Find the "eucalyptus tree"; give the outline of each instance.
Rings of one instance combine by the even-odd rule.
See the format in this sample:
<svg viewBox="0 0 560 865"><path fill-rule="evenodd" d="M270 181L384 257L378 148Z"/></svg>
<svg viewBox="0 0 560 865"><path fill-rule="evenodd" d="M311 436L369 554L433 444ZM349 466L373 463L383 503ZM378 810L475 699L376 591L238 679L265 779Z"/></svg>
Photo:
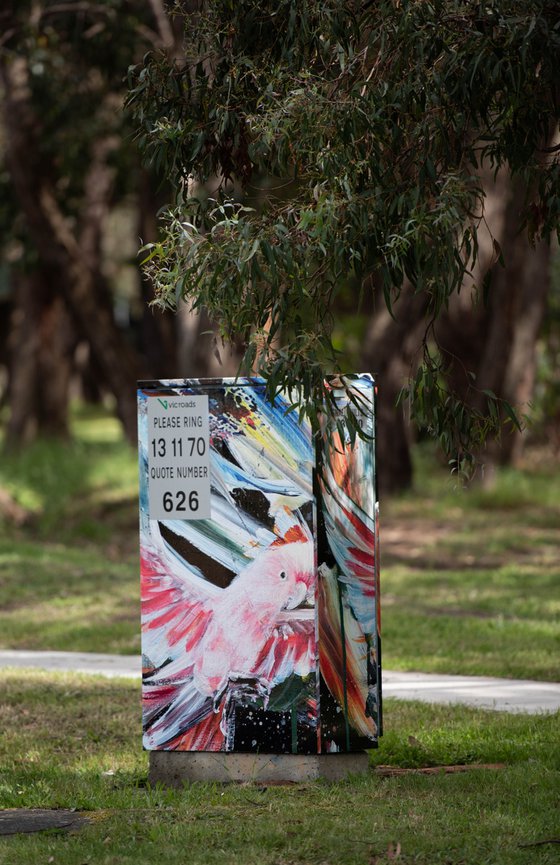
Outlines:
<svg viewBox="0 0 560 865"><path fill-rule="evenodd" d="M388 0L341 3L337 0L216 0L210 3L175 2L173 11L184 30L183 51L175 54L153 52L131 74L129 100L136 114L140 141L148 159L174 182L176 199L163 218L163 240L147 248L146 262L162 306L174 305L181 296L219 321L223 338L243 338L245 366L265 375L271 397L282 387L289 389L297 406L315 420L318 408L330 405L324 389L325 374L339 369L332 343L333 313L341 281L352 276L358 306L375 286L392 316L404 291L411 291L424 324L420 332L421 362L405 390L417 420L437 437L451 457L461 464L498 422L495 394L488 388L477 407L445 384L446 355L436 347L434 324L469 276L477 259L479 231L485 220L481 170L506 166L526 192L516 221L532 240L558 232L560 207L557 133L560 107L560 4L555 0ZM259 190L260 206L249 208L240 193ZM512 423L519 422L508 403L503 406ZM493 288L485 282L478 287L485 298ZM493 253L498 260L502 253L496 241ZM196 194L203 184L211 194ZM477 389L471 376L467 390Z"/></svg>
<svg viewBox="0 0 560 865"><path fill-rule="evenodd" d="M16 311L11 335L10 414L8 440L18 445L36 429L54 434L67 432L68 386L77 340L87 342L99 382L114 395L119 416L130 440L136 442L135 379L146 371L140 358L115 323L112 296L104 266L104 248L108 218L117 203L129 200L138 201L143 178L128 114L123 110L126 70L149 49L168 42L167 21L161 1L111 0L100 4L86 0L23 0L3 4L0 10L0 116L1 252L11 261Z"/></svg>

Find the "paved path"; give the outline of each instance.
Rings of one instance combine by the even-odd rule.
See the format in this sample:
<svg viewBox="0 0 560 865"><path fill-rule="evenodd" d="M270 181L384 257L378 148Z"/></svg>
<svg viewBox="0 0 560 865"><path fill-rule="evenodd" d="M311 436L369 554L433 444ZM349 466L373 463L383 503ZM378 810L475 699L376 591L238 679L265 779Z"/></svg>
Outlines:
<svg viewBox="0 0 560 865"><path fill-rule="evenodd" d="M460 704L501 711L537 713L546 712L555 712L560 710L560 683L555 683L482 677L383 671L383 693L385 697L393 697L401 699L446 704Z"/></svg>
<svg viewBox="0 0 560 865"><path fill-rule="evenodd" d="M553 712L560 710L560 683L554 683L481 677L457 676L405 672L383 671L383 695L387 697L433 703L470 705L474 707L513 712L526 712L530 713ZM0 650L0 667L36 668L59 671L69 670L113 677L141 677L141 662L138 656L61 652L41 652Z"/></svg>
<svg viewBox="0 0 560 865"><path fill-rule="evenodd" d="M133 656L70 652L50 651L2 650L0 654L0 668L5 667L35 668L58 671L72 671L114 677L141 677L141 657Z"/></svg>

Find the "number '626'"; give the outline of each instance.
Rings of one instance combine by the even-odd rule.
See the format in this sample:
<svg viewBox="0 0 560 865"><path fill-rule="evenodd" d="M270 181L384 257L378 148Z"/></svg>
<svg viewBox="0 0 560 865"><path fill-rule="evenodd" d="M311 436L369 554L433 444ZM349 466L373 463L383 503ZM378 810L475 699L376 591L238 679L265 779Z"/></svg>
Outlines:
<svg viewBox="0 0 560 865"><path fill-rule="evenodd" d="M198 491L192 491L188 494L181 490L174 493L167 491L163 493L163 507L166 513L168 513L174 510L179 511L185 511L196 512L199 507Z"/></svg>

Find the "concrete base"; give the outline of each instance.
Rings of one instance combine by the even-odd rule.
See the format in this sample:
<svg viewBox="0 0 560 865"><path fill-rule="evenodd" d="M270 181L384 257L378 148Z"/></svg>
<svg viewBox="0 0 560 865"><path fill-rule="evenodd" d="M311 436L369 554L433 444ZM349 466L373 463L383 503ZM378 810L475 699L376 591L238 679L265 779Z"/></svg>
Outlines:
<svg viewBox="0 0 560 865"><path fill-rule="evenodd" d="M369 763L368 756L365 752L323 755L261 754L162 751L150 751L149 780L151 784L161 783L168 786L179 787L186 783L201 781L212 782L251 782L255 783L306 782L322 779L329 781L344 780L348 775L367 772Z"/></svg>

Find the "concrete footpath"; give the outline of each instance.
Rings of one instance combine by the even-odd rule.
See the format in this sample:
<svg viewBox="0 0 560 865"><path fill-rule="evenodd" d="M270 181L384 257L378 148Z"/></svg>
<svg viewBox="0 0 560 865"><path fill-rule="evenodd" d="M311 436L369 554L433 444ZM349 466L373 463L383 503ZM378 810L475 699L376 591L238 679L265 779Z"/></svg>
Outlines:
<svg viewBox="0 0 560 865"><path fill-rule="evenodd" d="M460 704L486 709L516 713L523 712L538 714L560 711L560 683L554 683L484 677L458 676L405 672L383 671L383 693L385 697L451 705ZM130 677L139 678L141 674L141 660L139 656L125 656L101 654L62 652L43 652L4 650L0 652L0 668L34 668L56 671L70 671L114 677Z"/></svg>

